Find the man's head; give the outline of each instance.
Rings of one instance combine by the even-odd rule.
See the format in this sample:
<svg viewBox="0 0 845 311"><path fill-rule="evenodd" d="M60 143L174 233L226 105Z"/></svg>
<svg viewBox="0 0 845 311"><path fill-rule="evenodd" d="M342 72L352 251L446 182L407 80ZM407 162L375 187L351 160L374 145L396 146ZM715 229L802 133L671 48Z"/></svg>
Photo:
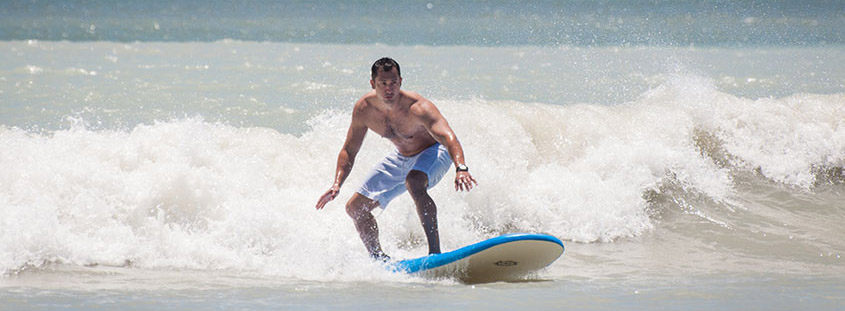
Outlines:
<svg viewBox="0 0 845 311"><path fill-rule="evenodd" d="M400 93L399 89L400 89L402 81L399 65L392 59L386 57L380 59L373 64L372 69L372 75L371 86L376 92L377 96L387 103L391 103L395 101Z"/></svg>
<svg viewBox="0 0 845 311"><path fill-rule="evenodd" d="M379 72L391 72L392 68L396 68L396 72L401 78L401 73L399 65L396 61L388 57L383 57L375 62L372 66L371 71L371 76L372 80L375 80Z"/></svg>

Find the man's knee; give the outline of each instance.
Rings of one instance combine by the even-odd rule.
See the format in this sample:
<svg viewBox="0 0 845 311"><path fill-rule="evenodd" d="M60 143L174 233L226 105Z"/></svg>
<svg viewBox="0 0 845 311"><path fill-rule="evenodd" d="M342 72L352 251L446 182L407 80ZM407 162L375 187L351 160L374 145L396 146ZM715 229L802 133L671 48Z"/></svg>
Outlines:
<svg viewBox="0 0 845 311"><path fill-rule="evenodd" d="M348 215L352 218L357 220L362 216L370 212L378 203L374 201L367 198L362 195L355 193L346 204L346 211Z"/></svg>
<svg viewBox="0 0 845 311"><path fill-rule="evenodd" d="M424 172L416 170L411 170L406 177L406 189L413 195L424 193L427 191L428 181L428 176Z"/></svg>

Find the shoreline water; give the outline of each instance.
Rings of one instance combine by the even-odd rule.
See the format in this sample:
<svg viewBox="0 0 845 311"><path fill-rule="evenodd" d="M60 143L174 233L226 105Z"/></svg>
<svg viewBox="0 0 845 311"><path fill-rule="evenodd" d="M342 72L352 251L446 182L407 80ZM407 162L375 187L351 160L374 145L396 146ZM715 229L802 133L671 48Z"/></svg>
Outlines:
<svg viewBox="0 0 845 311"><path fill-rule="evenodd" d="M497 283L468 286L460 284L424 281L382 282L343 282L301 281L269 278L257 280L236 275L200 273L148 271L115 271L122 268L108 268L101 272L71 277L76 282L66 283L69 275L53 274L33 282L31 274L4 279L0 296L4 309L51 310L69 310L79 308L96 308L146 310L184 310L290 308L300 310L322 309L357 310L364 308L401 308L409 310L422 310L460 308L468 310L500 310L524 307L545 310L565 308L584 310L610 310L622 308L629 310L679 309L690 310L794 310L798 309L837 310L845 299L840 294L845 286L845 280L833 276L821 277L802 277L774 274L713 275L647 278L635 280L588 280L568 279L564 276L551 277L545 280L522 283Z"/></svg>

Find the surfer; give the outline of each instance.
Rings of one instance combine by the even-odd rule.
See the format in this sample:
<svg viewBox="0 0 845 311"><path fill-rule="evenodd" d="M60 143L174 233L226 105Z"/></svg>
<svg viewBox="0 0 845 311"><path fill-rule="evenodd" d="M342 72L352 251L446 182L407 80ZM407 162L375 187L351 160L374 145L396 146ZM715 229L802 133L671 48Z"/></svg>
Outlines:
<svg viewBox="0 0 845 311"><path fill-rule="evenodd" d="M346 212L352 219L367 250L373 258L384 260L390 258L382 251L379 241L377 223L371 212L376 207L385 208L390 201L405 191L409 192L414 202L428 242L430 254L440 254L440 247L436 204L426 191L438 183L454 162L456 168L455 191L469 191L477 184L466 165L462 147L450 126L434 104L417 93L400 89L402 82L399 64L392 59L384 57L372 64L370 82L372 89L355 103L350 124L345 141L338 155L334 184L317 200L316 209L320 210L337 196L341 187L351 171L356 156L367 132L371 130L392 142L397 148L372 168L363 184L346 204Z"/></svg>

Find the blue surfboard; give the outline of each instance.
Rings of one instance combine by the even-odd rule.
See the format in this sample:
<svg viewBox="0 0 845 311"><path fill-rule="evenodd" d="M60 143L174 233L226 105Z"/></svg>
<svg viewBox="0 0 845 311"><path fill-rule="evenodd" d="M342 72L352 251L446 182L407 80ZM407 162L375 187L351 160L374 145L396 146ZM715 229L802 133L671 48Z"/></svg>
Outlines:
<svg viewBox="0 0 845 311"><path fill-rule="evenodd" d="M445 253L429 255L413 259L408 259L392 263L388 266L392 271L421 275L425 277L442 278L455 278L465 283L482 283L502 281L518 281L535 272L548 266L560 257L564 250L564 244L554 236L543 234L519 233L512 233L492 238Z"/></svg>

